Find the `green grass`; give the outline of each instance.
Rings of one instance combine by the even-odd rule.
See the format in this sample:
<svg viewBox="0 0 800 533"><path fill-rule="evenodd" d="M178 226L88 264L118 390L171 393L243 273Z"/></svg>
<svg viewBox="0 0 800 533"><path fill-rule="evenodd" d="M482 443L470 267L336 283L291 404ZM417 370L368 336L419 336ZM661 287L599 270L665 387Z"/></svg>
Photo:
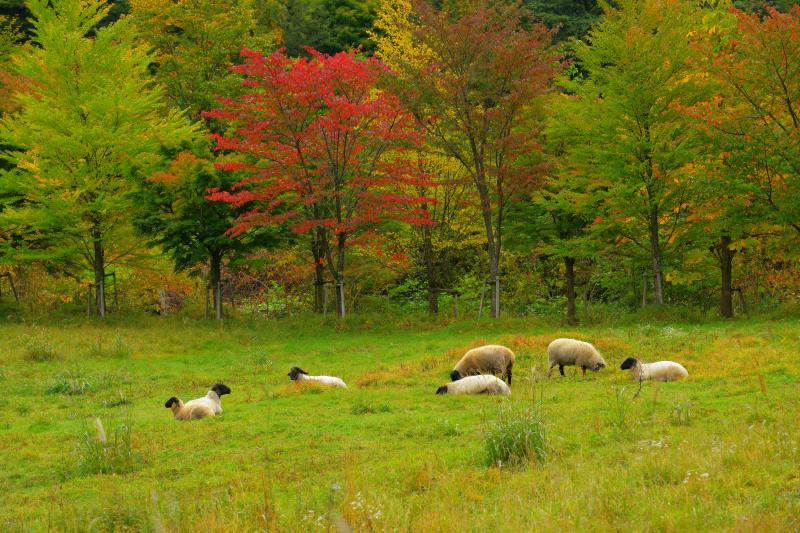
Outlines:
<svg viewBox="0 0 800 533"><path fill-rule="evenodd" d="M205 323L181 319L111 317L106 323L66 317L30 323L0 323L0 531L334 531L341 527L356 531L608 531L791 531L800 528L800 323L792 316L721 322L608 323L602 327L562 327L531 320L451 322L367 315L344 322L311 317L274 322ZM446 382L449 369L468 347L487 342L508 344L517 354L512 398L436 396L436 387ZM574 336L594 342L609 363L607 370L584 377L568 368L566 378L544 379L546 343L557 336ZM671 359L685 364L691 377L683 383L645 384L639 398L629 374L617 370L621 361L634 354L646 360ZM218 380L232 387L221 416L187 423L175 421L163 404L172 395L188 400L202 395ZM341 391L291 383L286 374L294 364L314 373L341 376L350 387ZM499 468L489 453L493 442L517 459ZM106 441L100 439L97 420L103 425Z"/></svg>

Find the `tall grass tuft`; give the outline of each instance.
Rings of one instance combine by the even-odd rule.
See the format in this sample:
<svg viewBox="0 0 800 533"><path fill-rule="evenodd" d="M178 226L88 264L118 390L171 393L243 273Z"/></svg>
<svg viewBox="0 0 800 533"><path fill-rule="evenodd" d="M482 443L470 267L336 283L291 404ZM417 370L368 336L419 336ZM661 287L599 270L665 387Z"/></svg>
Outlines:
<svg viewBox="0 0 800 533"><path fill-rule="evenodd" d="M50 384L46 390L47 394L63 394L72 396L81 395L91 390L91 385L83 376L80 366L76 365L74 369L63 374L59 374L54 381Z"/></svg>
<svg viewBox="0 0 800 533"><path fill-rule="evenodd" d="M120 474L131 472L137 468L141 459L134 450L131 437L131 422L128 418L122 423L112 425L108 432L99 418L94 418L94 428L87 427L78 442L78 451L77 472L83 475L115 473Z"/></svg>
<svg viewBox="0 0 800 533"><path fill-rule="evenodd" d="M26 361L39 362L46 362L60 359L60 356L53 345L49 342L40 338L33 338L29 343L26 350L25 357Z"/></svg>
<svg viewBox="0 0 800 533"><path fill-rule="evenodd" d="M626 395L626 387L615 387L613 395L607 404L607 416L610 424L617 432L623 432L628 429L631 406L631 401Z"/></svg>
<svg viewBox="0 0 800 533"><path fill-rule="evenodd" d="M90 347L87 353L88 357L99 358L112 358L120 359L130 357L131 351L120 334L116 334L109 344L105 343L103 338L99 337Z"/></svg>
<svg viewBox="0 0 800 533"><path fill-rule="evenodd" d="M521 408L508 403L499 410L497 418L485 431L485 442L486 456L489 466L506 467L523 467L533 460L543 464L547 457L547 442L544 422L538 404Z"/></svg>

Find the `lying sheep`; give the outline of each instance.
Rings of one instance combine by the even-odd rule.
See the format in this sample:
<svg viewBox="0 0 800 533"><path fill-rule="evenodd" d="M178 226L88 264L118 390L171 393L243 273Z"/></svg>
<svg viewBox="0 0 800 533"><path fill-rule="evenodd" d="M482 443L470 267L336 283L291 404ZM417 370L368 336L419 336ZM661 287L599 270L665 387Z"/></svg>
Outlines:
<svg viewBox="0 0 800 533"><path fill-rule="evenodd" d="M184 404L181 400L173 396L165 403L165 407L171 409L175 419L182 420L189 420L203 418L209 416L214 416L222 412L220 396L231 393L231 389L222 383L217 383L208 392L204 397L192 400Z"/></svg>
<svg viewBox="0 0 800 533"><path fill-rule="evenodd" d="M469 350L455 366L450 375L452 381L457 381L466 376L485 374L499 374L506 379L510 386L512 378L512 370L515 359L514 353L509 349L503 346L497 345L486 345Z"/></svg>
<svg viewBox="0 0 800 533"><path fill-rule="evenodd" d="M511 393L509 386L502 380L492 375L472 375L449 383L438 388L436 392L437 395L445 394L464 395L484 394L509 396Z"/></svg>
<svg viewBox="0 0 800 533"><path fill-rule="evenodd" d="M213 409L205 405L195 405L191 407L187 407L181 400L173 396L165 403L165 407L170 408L172 411L174 418L178 420L188 420L197 419L214 416L214 412Z"/></svg>
<svg viewBox="0 0 800 533"><path fill-rule="evenodd" d="M553 368L558 365L560 373L564 377L564 366L580 366L585 376L587 368L593 371L598 371L607 366L603 358L592 344L574 339L560 338L551 342L548 347L548 356L549 366L547 374L548 378L551 377Z"/></svg>
<svg viewBox="0 0 800 533"><path fill-rule="evenodd" d="M327 376L311 376L306 372L298 367L291 367L291 371L287 374L292 381L310 381L317 382L324 385L333 386L343 388L347 388L345 382L341 379L337 377Z"/></svg>
<svg viewBox="0 0 800 533"><path fill-rule="evenodd" d="M663 381L672 381L682 379L688 377L688 371L681 364L671 361L660 361L652 363L643 363L633 357L629 357L620 366L621 370L631 370L636 380L641 382L646 380Z"/></svg>

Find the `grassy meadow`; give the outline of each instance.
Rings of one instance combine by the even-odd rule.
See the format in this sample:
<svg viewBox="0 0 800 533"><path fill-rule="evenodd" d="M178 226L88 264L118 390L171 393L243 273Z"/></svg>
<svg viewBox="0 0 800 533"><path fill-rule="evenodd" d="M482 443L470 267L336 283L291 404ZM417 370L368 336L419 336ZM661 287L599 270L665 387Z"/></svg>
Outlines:
<svg viewBox="0 0 800 533"><path fill-rule="evenodd" d="M178 318L111 317L104 323L77 318L0 322L0 491L0 531L605 531L796 531L800 526L800 325L797 316L702 322L621 320L597 326L565 327L531 319L444 322L375 316L348 318L343 324L315 317L267 322L206 323ZM466 349L484 343L504 343L517 353L512 398L435 396L434 392ZM486 442L499 418L540 421L545 445L527 465L489 464ZM610 367L585 377L570 367L565 378L545 379L547 343L556 336L574 336L595 343ZM639 398L629 373L618 370L621 360L634 355L646 360L671 359L686 365L691 378L682 383L645 384ZM203 395L218 380L232 387L221 416L192 422L177 422L163 404L173 394L186 401ZM292 384L285 374L295 364L314 374L337 375L349 383L346 391Z"/></svg>

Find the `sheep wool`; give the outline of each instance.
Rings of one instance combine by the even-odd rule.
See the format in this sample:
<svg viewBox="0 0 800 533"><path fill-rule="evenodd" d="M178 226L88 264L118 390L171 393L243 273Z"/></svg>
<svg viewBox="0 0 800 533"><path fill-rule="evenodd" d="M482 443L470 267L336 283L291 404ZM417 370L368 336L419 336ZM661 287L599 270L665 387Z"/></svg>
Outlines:
<svg viewBox="0 0 800 533"><path fill-rule="evenodd" d="M310 381L317 382L323 385L343 388L347 388L347 386L343 380L337 377L329 376L310 376L303 370L298 367L292 367L287 375L289 376L292 381Z"/></svg>
<svg viewBox="0 0 800 533"><path fill-rule="evenodd" d="M671 361L660 361L652 363L643 363L634 357L628 357L621 365L621 370L626 370L630 369L637 381L645 381L649 380L658 381L670 381L679 380L688 377L688 371L681 364Z"/></svg>
<svg viewBox="0 0 800 533"><path fill-rule="evenodd" d="M560 338L551 342L548 347L548 361L549 365L547 374L548 378L551 377L552 371L555 366L559 366L559 371L562 376L565 375L563 370L565 366L576 366L580 367L585 375L587 369L594 371L598 371L606 366L604 359L592 344L579 340L564 338Z"/></svg>
<svg viewBox="0 0 800 533"><path fill-rule="evenodd" d="M498 374L506 380L510 386L512 378L512 370L515 359L514 353L509 349L503 346L497 345L486 345L469 350L458 362L451 373L451 380L456 381L466 376L485 374Z"/></svg>
<svg viewBox="0 0 800 533"><path fill-rule="evenodd" d="M473 395L479 394L500 395L507 396L511 394L509 386L502 380L492 375L472 375L449 383L438 388L436 394Z"/></svg>

